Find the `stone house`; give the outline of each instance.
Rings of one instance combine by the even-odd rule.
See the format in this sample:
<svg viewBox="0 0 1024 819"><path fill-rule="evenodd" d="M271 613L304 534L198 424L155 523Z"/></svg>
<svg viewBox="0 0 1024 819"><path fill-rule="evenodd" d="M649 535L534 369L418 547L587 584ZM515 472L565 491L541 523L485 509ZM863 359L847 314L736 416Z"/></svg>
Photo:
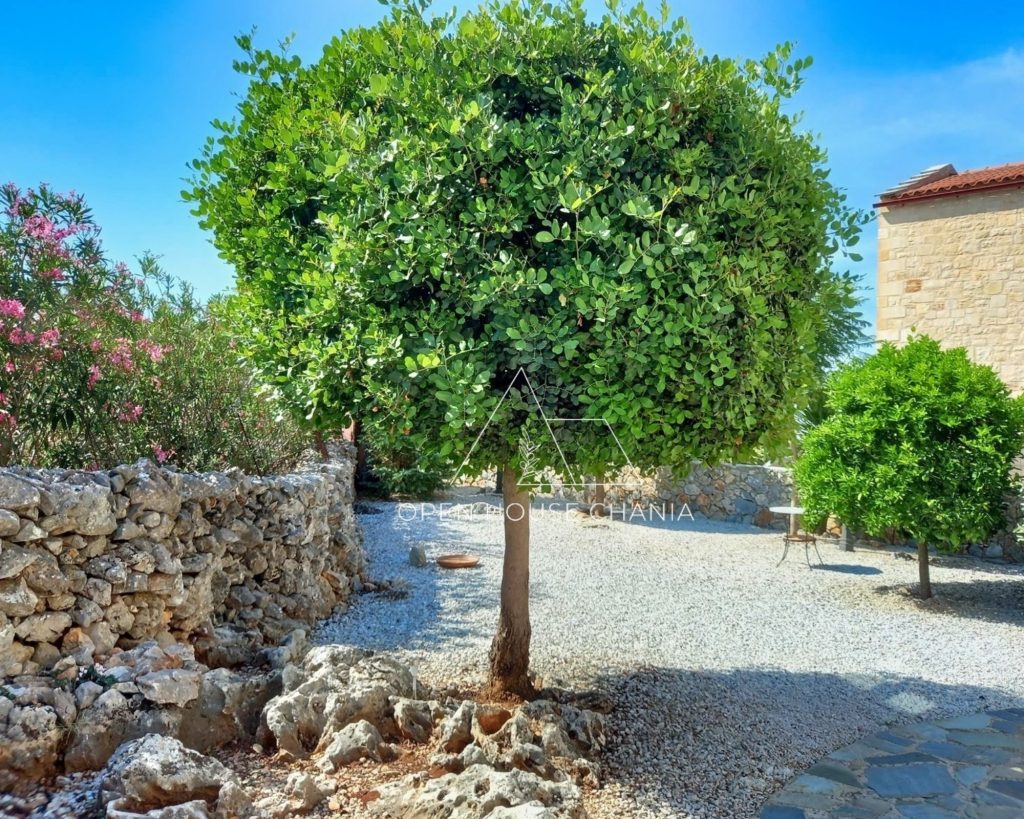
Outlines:
<svg viewBox="0 0 1024 819"><path fill-rule="evenodd" d="M875 206L878 212L877 340L903 342L914 332L930 335L946 346L964 346L975 361L993 366L1014 392L1024 391L1024 162L959 173L951 164L931 167L881 194Z"/></svg>

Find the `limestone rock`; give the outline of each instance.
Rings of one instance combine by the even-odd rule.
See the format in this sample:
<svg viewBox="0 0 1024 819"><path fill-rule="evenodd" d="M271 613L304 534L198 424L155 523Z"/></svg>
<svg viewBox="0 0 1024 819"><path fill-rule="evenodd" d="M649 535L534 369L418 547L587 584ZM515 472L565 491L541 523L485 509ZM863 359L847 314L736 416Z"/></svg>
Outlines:
<svg viewBox="0 0 1024 819"><path fill-rule="evenodd" d="M272 819L289 819L294 816L308 813L319 805L326 795L310 775L300 772L293 772L288 778L282 792L262 799L255 805L260 815Z"/></svg>
<svg viewBox="0 0 1024 819"><path fill-rule="evenodd" d="M158 704L173 704L179 706L184 706L198 697L201 677L198 671L179 668L169 668L152 672L137 678L136 682L142 695L147 699Z"/></svg>
<svg viewBox="0 0 1024 819"><path fill-rule="evenodd" d="M427 691L426 687L418 683L408 669L390 658L374 655L370 652L343 646L320 646L308 652L301 666L288 666L283 673L283 693L268 703L263 715L265 745L275 741L279 748L297 756L305 756L350 723L365 720L376 727L385 737L396 734L391 697L414 697L417 691Z"/></svg>
<svg viewBox="0 0 1024 819"><path fill-rule="evenodd" d="M212 812L207 808L216 808L226 784L236 785L224 795L234 805L244 805L247 800L239 794L235 776L217 760L186 748L179 740L153 734L120 745L105 768L100 791L100 802L107 806L108 816L123 812L146 813L153 809L164 809L176 806L189 812L171 812L160 816L203 815L197 811Z"/></svg>
<svg viewBox="0 0 1024 819"><path fill-rule="evenodd" d="M201 750L212 748L240 738L254 739L260 724L261 712L268 700L280 692L280 676L274 672L245 674L224 668L207 671L202 677L198 698L188 705L183 714L179 738L189 746Z"/></svg>
<svg viewBox="0 0 1024 819"><path fill-rule="evenodd" d="M440 748L449 753L458 754L473 740L472 727L475 704L470 701L465 701L458 708L455 713L443 720L440 726Z"/></svg>
<svg viewBox="0 0 1024 819"><path fill-rule="evenodd" d="M433 731L434 723L432 706L429 702L400 697L393 700L393 708L394 718L399 734L403 737L418 743L426 742L430 737Z"/></svg>
<svg viewBox="0 0 1024 819"><path fill-rule="evenodd" d="M65 769L70 772L101 769L120 744L132 735L135 720L126 698L121 692L111 689L101 694L92 704L80 713L64 759Z"/></svg>
<svg viewBox="0 0 1024 819"><path fill-rule="evenodd" d="M71 627L73 621L68 613L62 612L46 612L39 614L34 614L23 619L15 628L15 634L25 642L32 643L53 643L58 641L65 631Z"/></svg>
<svg viewBox="0 0 1024 819"><path fill-rule="evenodd" d="M24 579L19 577L6 580L0 580L0 613L14 617L24 617L34 613L38 599L35 593L29 589Z"/></svg>
<svg viewBox="0 0 1024 819"><path fill-rule="evenodd" d="M21 527L21 522L19 516L15 513L6 509L0 508L0 537L7 538L17 533Z"/></svg>
<svg viewBox="0 0 1024 819"><path fill-rule="evenodd" d="M325 773L332 773L343 767L361 759L370 759L379 762L392 758L393 752L383 740L378 730L364 719L346 726L334 734L323 753L319 766Z"/></svg>
<svg viewBox="0 0 1024 819"><path fill-rule="evenodd" d="M116 528L117 524L113 508L113 498L110 489L93 483L79 485L64 483L52 485L48 490L54 505L53 511L48 515L50 522L48 531L57 534L73 531L84 536L94 536L111 534Z"/></svg>
<svg viewBox="0 0 1024 819"><path fill-rule="evenodd" d="M0 580L4 580L18 577L28 567L41 558L39 550L13 546L5 546L0 553ZM0 516L0 528L4 519ZM15 530L16 534L20 529L20 525Z"/></svg>
<svg viewBox="0 0 1024 819"><path fill-rule="evenodd" d="M17 791L25 787L27 783L34 783L53 775L56 769L62 744L67 728L53 704L52 691L48 691L50 704L39 700L33 692L23 691L14 699L0 698L0 792ZM73 707L70 715L73 721L74 712Z"/></svg>
<svg viewBox="0 0 1024 819"><path fill-rule="evenodd" d="M6 474L0 474L0 508L16 511L21 511L37 506L40 501L40 494L38 489L28 482L12 475Z"/></svg>
<svg viewBox="0 0 1024 819"><path fill-rule="evenodd" d="M379 798L367 805L371 814L379 817L400 816L404 819L475 819L489 815L497 808L513 809L527 805L548 810L545 819L583 819L584 814L580 789L571 782L549 782L531 773L518 770L500 772L483 765L474 765L459 774L449 774L433 779L417 774L378 787Z"/></svg>

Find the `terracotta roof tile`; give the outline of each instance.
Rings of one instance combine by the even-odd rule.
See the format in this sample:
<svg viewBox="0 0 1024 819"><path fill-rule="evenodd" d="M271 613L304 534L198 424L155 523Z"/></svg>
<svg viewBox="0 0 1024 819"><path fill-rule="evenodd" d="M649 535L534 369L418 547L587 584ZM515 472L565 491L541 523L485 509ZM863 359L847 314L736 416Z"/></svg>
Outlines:
<svg viewBox="0 0 1024 819"><path fill-rule="evenodd" d="M880 204L898 203L910 200L963 193L1016 184L1024 185L1024 161L963 172L954 171L937 179L930 180L926 177L921 183L916 183L915 178L880 195Z"/></svg>

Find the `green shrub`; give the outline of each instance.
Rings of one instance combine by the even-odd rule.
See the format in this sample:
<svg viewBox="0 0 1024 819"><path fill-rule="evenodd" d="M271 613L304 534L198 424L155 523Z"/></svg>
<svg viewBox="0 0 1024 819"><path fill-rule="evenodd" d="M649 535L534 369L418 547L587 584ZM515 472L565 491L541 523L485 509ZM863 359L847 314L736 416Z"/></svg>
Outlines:
<svg viewBox="0 0 1024 819"><path fill-rule="evenodd" d="M990 537L1004 521L1006 499L1013 486L1012 465L1024 445L1024 409L991 368L971 362L963 348L942 350L937 342L921 335L900 348L886 343L872 356L839 369L826 384L828 416L804 436L803 453L796 466L796 476L810 524L833 512L849 527L880 538L890 531L946 551Z"/></svg>

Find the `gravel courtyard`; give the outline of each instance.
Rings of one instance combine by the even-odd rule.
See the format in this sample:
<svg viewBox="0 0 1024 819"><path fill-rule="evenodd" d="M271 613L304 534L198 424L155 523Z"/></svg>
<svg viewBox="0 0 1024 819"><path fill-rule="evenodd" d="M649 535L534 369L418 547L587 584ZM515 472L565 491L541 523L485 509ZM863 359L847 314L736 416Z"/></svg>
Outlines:
<svg viewBox="0 0 1024 819"><path fill-rule="evenodd" d="M703 520L593 520L571 511L534 509L532 519L531 570L532 666L549 682L600 686L614 696L604 788L588 795L587 808L593 817L750 817L793 776L833 750L891 724L1024 704L1024 577L1016 568L952 558L939 560L931 572L938 599L922 605L904 591L917 578L917 564L884 550L845 553L826 543L820 547L826 566L809 569L799 548L776 568L782 549L780 533ZM406 581L409 595L361 594L348 612L320 626L318 641L356 644L392 652L430 682L467 684L485 679L487 650L496 621L502 556L502 522L494 496L479 495L437 508L377 502L361 516L373 578ZM408 551L423 544L429 557L465 550L482 556L478 569L454 571L409 566Z"/></svg>

